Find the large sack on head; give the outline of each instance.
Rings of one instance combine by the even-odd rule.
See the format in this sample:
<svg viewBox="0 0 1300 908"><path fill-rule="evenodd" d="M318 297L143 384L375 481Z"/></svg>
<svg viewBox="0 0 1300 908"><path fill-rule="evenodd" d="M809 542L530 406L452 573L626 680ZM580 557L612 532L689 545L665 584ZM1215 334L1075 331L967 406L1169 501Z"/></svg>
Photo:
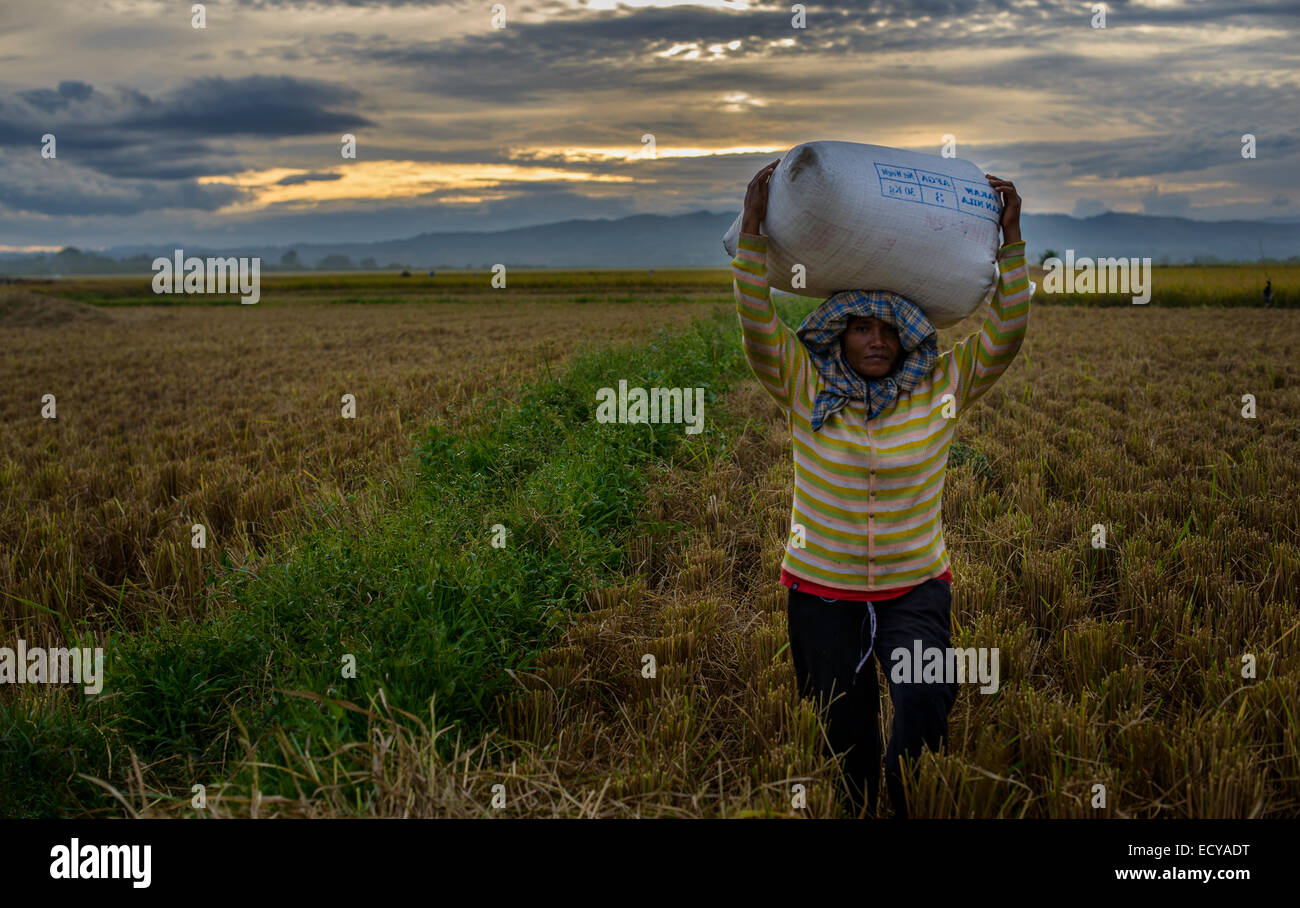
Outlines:
<svg viewBox="0 0 1300 908"><path fill-rule="evenodd" d="M979 167L968 161L880 146L819 140L794 147L784 156L770 178L767 215L761 229L768 237L767 278L770 287L806 296L827 297L841 290L888 290L914 301L937 327L952 325L975 312L995 286L1001 203ZM743 212L722 239L727 253L735 257ZM795 286L796 265L804 265L805 287Z"/></svg>

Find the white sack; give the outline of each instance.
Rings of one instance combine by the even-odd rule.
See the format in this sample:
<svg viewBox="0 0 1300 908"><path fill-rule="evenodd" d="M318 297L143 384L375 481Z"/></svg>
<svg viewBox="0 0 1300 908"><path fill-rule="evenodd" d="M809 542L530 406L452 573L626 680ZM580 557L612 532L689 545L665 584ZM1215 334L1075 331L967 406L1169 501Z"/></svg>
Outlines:
<svg viewBox="0 0 1300 908"><path fill-rule="evenodd" d="M966 160L879 146L833 141L800 144L786 153L770 178L767 214L760 231L768 236L767 276L770 287L806 296L824 298L844 289L889 290L915 302L938 328L953 324L972 314L991 293L997 280L996 255L999 244L1000 199L977 166ZM728 254L735 257L743 210L722 240ZM805 267L805 287L792 286L797 263Z"/></svg>

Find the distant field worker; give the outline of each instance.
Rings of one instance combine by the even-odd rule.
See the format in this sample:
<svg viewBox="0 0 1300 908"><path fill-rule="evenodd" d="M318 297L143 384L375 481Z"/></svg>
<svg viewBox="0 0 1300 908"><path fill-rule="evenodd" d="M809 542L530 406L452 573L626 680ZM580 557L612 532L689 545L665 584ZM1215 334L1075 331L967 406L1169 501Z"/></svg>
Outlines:
<svg viewBox="0 0 1300 908"><path fill-rule="evenodd" d="M956 421L1012 363L1025 337L1031 293L1019 221L1021 201L1012 182L985 175L1002 200L999 282L983 327L940 356L935 327L911 301L886 291L846 290L827 298L794 332L781 322L770 298L766 269L767 238L759 233L767 208L767 184L776 162L759 171L748 186L737 255L732 261L734 287L746 355L757 379L788 415L796 477L791 528L780 579L789 588L788 615L791 652L801 695L830 703L827 732L831 751L841 755L849 806L856 815L876 810L880 775L879 692L874 665L865 667L873 650L888 680L895 719L885 760L886 783L896 818L908 816L899 757L917 758L923 746L938 751L947 739L947 718L958 692L955 682L899 683L891 676L892 651L950 647L951 576L940 511L947 459Z"/></svg>
<svg viewBox="0 0 1300 908"><path fill-rule="evenodd" d="M1267 307L1271 307L1272 293L1271 284L1271 280L1267 280L1264 289L1263 294L1266 306Z"/></svg>

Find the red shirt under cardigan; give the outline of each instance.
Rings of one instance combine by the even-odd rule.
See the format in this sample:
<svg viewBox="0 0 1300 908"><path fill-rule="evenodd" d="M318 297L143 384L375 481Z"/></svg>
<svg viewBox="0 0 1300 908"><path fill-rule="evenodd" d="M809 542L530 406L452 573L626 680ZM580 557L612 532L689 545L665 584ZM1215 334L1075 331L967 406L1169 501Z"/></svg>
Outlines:
<svg viewBox="0 0 1300 908"><path fill-rule="evenodd" d="M802 592L813 594L826 598L854 601L882 601L900 597L922 584L865 592L839 589L822 586L797 576L782 568L780 580L782 584ZM951 583L952 577L951 570L947 569L936 578Z"/></svg>

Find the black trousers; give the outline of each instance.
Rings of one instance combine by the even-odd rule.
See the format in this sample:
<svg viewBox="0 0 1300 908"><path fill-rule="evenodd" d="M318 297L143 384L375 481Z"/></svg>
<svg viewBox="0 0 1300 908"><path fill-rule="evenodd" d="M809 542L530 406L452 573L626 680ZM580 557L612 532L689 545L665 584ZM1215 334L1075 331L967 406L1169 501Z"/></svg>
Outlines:
<svg viewBox="0 0 1300 908"><path fill-rule="evenodd" d="M932 578L899 598L870 603L847 600L830 600L791 587L788 604L790 646L801 696L829 704L827 730L829 750L841 757L841 768L847 788L846 804L856 816L861 814L865 796L870 815L875 813L879 788L881 745L879 723L879 690L875 666L865 654L872 653L887 677L893 712L893 724L885 760L886 785L896 817L908 817L898 757L916 758L925 746L937 752L947 740L947 718L957 696L957 683L914 682L910 672L904 681L894 681L892 654L897 647L913 653L916 640L924 650L934 646L946 651L951 639L949 582ZM872 611L876 621L872 640Z"/></svg>

